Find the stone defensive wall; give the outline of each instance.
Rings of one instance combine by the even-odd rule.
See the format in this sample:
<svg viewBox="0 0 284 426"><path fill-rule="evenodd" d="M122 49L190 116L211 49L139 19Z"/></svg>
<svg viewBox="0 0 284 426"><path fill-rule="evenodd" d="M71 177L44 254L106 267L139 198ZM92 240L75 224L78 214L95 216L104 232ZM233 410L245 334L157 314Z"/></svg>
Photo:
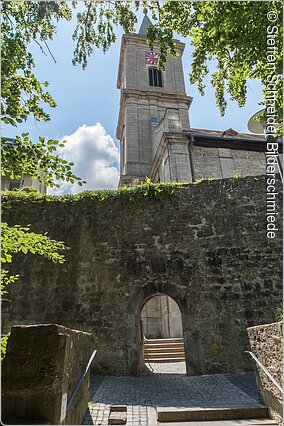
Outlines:
<svg viewBox="0 0 284 426"><path fill-rule="evenodd" d="M2 219L10 224L30 225L33 231L46 233L53 239L64 241L70 249L65 252L66 262L62 265L52 263L39 256L16 254L12 271L20 274L21 280L11 285L7 297L11 300L2 304L2 331L7 333L13 325L55 323L92 334L92 349L98 349L94 365L96 371L105 374L139 374L141 367L141 344L140 313L145 301L157 294L167 294L175 300L181 311L188 371L198 374L222 372L240 372L254 369L245 350L249 350L247 327L274 322L276 312L282 301L282 243L280 210L282 204L280 190L276 200L279 222L275 240L266 237L266 176L203 181L182 186L177 184L149 184L135 188L123 188L117 191L89 191L76 196L51 197L39 195L17 194L3 194Z"/></svg>

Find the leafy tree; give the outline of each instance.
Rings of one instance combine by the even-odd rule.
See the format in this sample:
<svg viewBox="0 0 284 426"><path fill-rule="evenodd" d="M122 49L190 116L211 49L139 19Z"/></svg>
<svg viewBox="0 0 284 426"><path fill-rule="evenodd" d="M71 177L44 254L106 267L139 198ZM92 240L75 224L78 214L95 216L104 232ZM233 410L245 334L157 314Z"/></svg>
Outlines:
<svg viewBox="0 0 284 426"><path fill-rule="evenodd" d="M59 186L56 180L69 181L73 184L76 179L79 185L85 183L80 178L73 174L72 170L73 162L69 162L61 158L55 153L58 147L64 147L66 141L51 140L46 140L46 138L40 137L37 143L32 142L28 133L24 133L20 136L16 136L12 142L8 139L2 139L1 149L2 157L2 169L1 171L3 176L8 176L13 179L19 179L24 174L28 175L40 182L50 187Z"/></svg>
<svg viewBox="0 0 284 426"><path fill-rule="evenodd" d="M128 1L106 1L100 2L88 1L84 1L85 9L84 11L77 14L77 21L78 23L73 35L73 39L77 41L77 45L74 54L73 65L82 64L84 70L86 67L88 62L88 58L93 52L94 47L102 49L104 53L108 50L111 44L116 41L115 28L119 25L123 28L126 33L134 32L134 26L137 21L136 13L132 10L133 4ZM139 10L139 2L136 2L136 10ZM72 5L77 6L78 2L76 1Z"/></svg>
<svg viewBox="0 0 284 426"><path fill-rule="evenodd" d="M32 115L36 121L50 121L50 116L44 109L44 105L54 108L56 104L50 93L46 91L49 82L40 82L33 72L35 61L28 49L32 42L39 45L43 52L49 51L47 41L53 38L56 30L56 22L62 19L70 20L72 16L71 10L66 2L24 1L11 2L7 1L1 3L1 42L2 46L1 53L1 112L3 122L15 127ZM19 178L24 173L50 187L59 186L55 180L60 179L72 182L77 179L79 185L85 183L79 177L72 173L71 169L74 164L66 161L54 154L59 144L56 140L46 140L40 137L38 142L31 141L27 132L16 138L13 144L3 138L1 147L2 165L2 175L15 179ZM60 142L60 146L64 146L64 142Z"/></svg>
<svg viewBox="0 0 284 426"><path fill-rule="evenodd" d="M1 3L1 13L2 17L1 28L1 41L2 45L1 58L1 66L2 70L1 81L1 91L2 99L1 108L2 120L6 123L15 126L19 123L22 123L31 113L37 121L42 120L46 121L51 118L43 109L42 102L51 107L55 107L56 105L52 97L45 89L48 85L48 82L40 82L32 71L35 65L33 56L29 51L29 47L32 42L37 43L44 52L43 45L47 46L47 41L53 38L56 27L52 20L66 19L71 20L71 12L68 6L63 2L58 3L54 2L21 1L15 2L6 1Z"/></svg>

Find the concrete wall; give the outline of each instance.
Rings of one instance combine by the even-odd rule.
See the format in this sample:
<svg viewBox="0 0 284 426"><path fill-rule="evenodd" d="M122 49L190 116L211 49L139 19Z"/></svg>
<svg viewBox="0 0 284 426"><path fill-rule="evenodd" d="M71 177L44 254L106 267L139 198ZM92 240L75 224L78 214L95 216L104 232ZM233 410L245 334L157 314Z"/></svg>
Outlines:
<svg viewBox="0 0 284 426"><path fill-rule="evenodd" d="M268 370L283 389L283 322L278 322L276 323L268 324L247 328L251 350L267 370ZM281 423L283 416L283 395L258 365L257 368L258 384L263 402L269 407L272 417Z"/></svg>
<svg viewBox="0 0 284 426"><path fill-rule="evenodd" d="M191 185L171 195L163 195L161 200L137 194L128 199L125 194L101 201L90 195L51 200L12 201L7 210L2 206L3 220L24 225L31 224L34 231L47 232L53 238L65 241L70 250L66 254L66 263L58 266L36 256L16 255L14 268L21 276L21 281L10 286L10 303L3 303L2 322L5 333L12 325L53 322L92 333L92 346L98 350L95 365L98 372L120 374L135 374L139 371L140 311L146 300L159 293L167 294L175 300L181 311L187 364L198 373L251 370L253 366L242 351L248 348L247 327L272 322L277 308L282 302L281 233L277 232L275 241L266 238L265 191L265 177L248 177L243 179L219 180ZM280 222L281 202L281 189L279 185L277 208Z"/></svg>
<svg viewBox="0 0 284 426"><path fill-rule="evenodd" d="M27 424L81 424L87 409L89 376L87 376L70 406L70 408L66 413L66 403L84 370L91 354L90 339L90 334L57 325L46 324L48 325L22 326L13 327L8 341L6 357L4 359L2 373L2 400L1 411L3 423L14 424L23 423Z"/></svg>

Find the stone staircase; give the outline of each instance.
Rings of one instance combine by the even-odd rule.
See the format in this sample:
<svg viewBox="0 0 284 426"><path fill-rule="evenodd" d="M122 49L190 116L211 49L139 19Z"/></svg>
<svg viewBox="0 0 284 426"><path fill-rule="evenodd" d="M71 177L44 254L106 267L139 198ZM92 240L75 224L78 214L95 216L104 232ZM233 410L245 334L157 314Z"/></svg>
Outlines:
<svg viewBox="0 0 284 426"><path fill-rule="evenodd" d="M144 359L145 363L166 363L183 362L185 361L184 340L183 338L169 338L165 339L146 339L144 342Z"/></svg>

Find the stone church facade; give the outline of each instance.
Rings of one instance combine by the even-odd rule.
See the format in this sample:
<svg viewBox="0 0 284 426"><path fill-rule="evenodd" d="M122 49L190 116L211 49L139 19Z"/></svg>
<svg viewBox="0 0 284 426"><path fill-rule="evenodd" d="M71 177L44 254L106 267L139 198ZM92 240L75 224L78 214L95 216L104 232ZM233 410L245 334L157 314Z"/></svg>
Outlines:
<svg viewBox="0 0 284 426"><path fill-rule="evenodd" d="M215 178L226 178L235 176L258 175L265 173L265 157L266 145L264 137L256 135L239 133L232 129L221 131L198 129L190 127L189 112L193 99L186 94L182 62L182 56L185 47L184 43L177 41L176 45L179 56L175 57L169 56L165 65L165 71L158 71L157 64L159 56L158 46L154 46L153 53L146 43L146 34L147 28L151 23L146 14L138 34L127 34L122 37L117 85L121 92L120 107L116 136L120 141L120 187L143 181L148 176L154 182L191 182L202 179Z"/></svg>

